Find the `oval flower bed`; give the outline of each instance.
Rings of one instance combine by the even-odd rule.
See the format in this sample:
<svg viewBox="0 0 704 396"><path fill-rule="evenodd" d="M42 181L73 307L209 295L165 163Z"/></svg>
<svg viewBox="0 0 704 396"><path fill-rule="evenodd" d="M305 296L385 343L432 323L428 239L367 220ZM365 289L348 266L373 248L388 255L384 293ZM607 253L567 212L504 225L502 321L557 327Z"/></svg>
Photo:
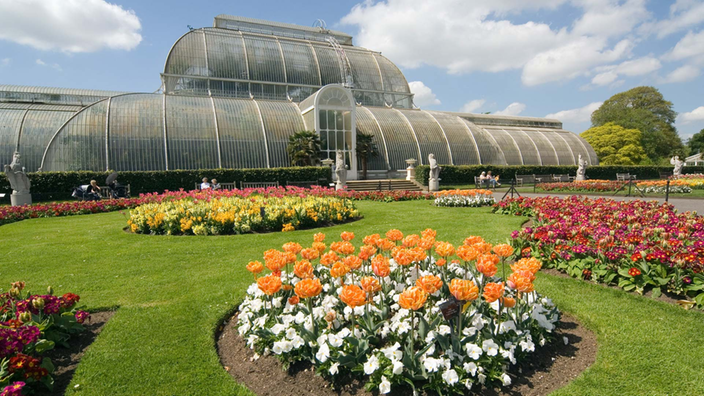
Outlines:
<svg viewBox="0 0 704 396"><path fill-rule="evenodd" d="M213 197L209 199L186 199L166 201L142 205L132 210L128 222L129 229L134 233L177 235L187 234L196 235L220 235L275 231L290 231L298 229L345 222L359 217L359 213L352 201L335 197L293 196L276 197L272 196L253 195L247 198L235 197Z"/></svg>
<svg viewBox="0 0 704 396"><path fill-rule="evenodd" d="M568 182L558 182L540 183L536 184L536 190L559 192L612 192L617 190L623 186L626 182L593 179L589 180Z"/></svg>
<svg viewBox="0 0 704 396"><path fill-rule="evenodd" d="M274 354L287 367L297 361L310 361L317 373L334 382L336 378L361 377L369 390L377 388L382 395L399 385L430 389L440 393L463 393L476 385L509 385L512 380L507 371L510 366L529 359L538 346L550 341L560 314L551 301L534 292L533 280L542 263L534 258L520 260L513 265L511 274L504 278L497 276L498 264L514 251L509 245L492 246L479 237L470 236L457 249L451 243L436 241L436 232L427 228L421 235L404 235L398 230L389 230L383 238L378 233L365 237L359 250L350 241L356 237L353 233L343 232L340 240L326 245L324 233L315 234L311 247L303 247L297 243L286 243L281 251L273 249L264 252L264 264L254 260L246 266L256 280L248 289L238 316L238 332L258 354Z"/></svg>
<svg viewBox="0 0 704 396"><path fill-rule="evenodd" d="M572 276L598 282L617 285L627 291L635 291L641 294L649 289L656 298L664 291L692 299L700 306L704 306L704 218L693 213L677 213L672 205L636 200L622 202L604 198L594 199L573 196L563 199L552 197L509 199L496 204L493 211L504 214L533 215L533 226L513 233L513 246L522 251L523 256L533 256L542 258L548 268L555 268Z"/></svg>
<svg viewBox="0 0 704 396"><path fill-rule="evenodd" d="M54 367L51 360L41 355L52 349L57 344L65 346L72 335L84 330L82 324L90 315L76 306L81 297L72 293L67 293L60 297L54 296L51 287L46 295L33 295L25 291L25 282L15 282L7 293L0 294L0 383L1 395L18 396L43 388L52 390L53 386L52 374Z"/></svg>
<svg viewBox="0 0 704 396"><path fill-rule="evenodd" d="M457 190L446 190L433 193L435 206L458 207L476 207L488 205L493 205L495 202L492 191L482 189L466 190Z"/></svg>

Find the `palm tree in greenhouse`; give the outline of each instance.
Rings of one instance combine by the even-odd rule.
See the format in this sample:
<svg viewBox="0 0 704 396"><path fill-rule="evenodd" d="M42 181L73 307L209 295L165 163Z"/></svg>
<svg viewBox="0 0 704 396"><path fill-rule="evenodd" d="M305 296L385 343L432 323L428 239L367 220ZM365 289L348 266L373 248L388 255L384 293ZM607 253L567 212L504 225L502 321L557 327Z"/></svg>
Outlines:
<svg viewBox="0 0 704 396"><path fill-rule="evenodd" d="M374 143L374 136L371 134L367 134L357 131L356 140L356 151L357 157L361 164L362 170L362 180L367 179L368 160L372 158L378 157L380 153L377 148L376 143Z"/></svg>
<svg viewBox="0 0 704 396"><path fill-rule="evenodd" d="M317 133L310 131L301 131L295 133L289 137L289 141L287 147L288 154L291 160L292 165L297 166L313 166L318 160L321 149L321 142Z"/></svg>

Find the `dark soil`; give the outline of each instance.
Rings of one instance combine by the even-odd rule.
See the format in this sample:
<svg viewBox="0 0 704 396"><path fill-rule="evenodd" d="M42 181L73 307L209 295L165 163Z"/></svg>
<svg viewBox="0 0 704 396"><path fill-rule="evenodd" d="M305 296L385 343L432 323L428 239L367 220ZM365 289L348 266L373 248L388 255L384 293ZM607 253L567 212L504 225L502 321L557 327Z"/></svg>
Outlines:
<svg viewBox="0 0 704 396"><path fill-rule="evenodd" d="M357 380L348 380L333 390L330 383L319 376L315 375L310 363L299 362L291 367L288 371L284 371L279 360L272 355L260 357L256 362L252 360L254 353L239 335L235 326L236 316L229 321L225 322L217 336L217 348L223 366L235 380L243 383L258 396L291 395L309 395L332 396L375 395L377 391L371 393L364 390L364 384ZM480 389L483 395L503 396L526 395L534 396L545 395L564 386L586 369L595 361L597 350L596 336L582 326L573 318L564 314L561 323L555 334L556 338L553 343L538 349L529 365L512 369L511 375L513 384L509 387L500 390ZM411 390L394 387L390 395L411 395ZM566 346L563 341L563 337L567 337L569 342Z"/></svg>
<svg viewBox="0 0 704 396"><path fill-rule="evenodd" d="M69 340L69 349L57 345L54 349L47 352L44 356L50 359L56 368L53 374L54 380L54 391L42 390L32 394L38 396L63 395L71 381L80 360L87 349L101 331L103 327L115 312L113 311L105 311L101 312L91 313L91 318L84 323L85 331L75 335Z"/></svg>

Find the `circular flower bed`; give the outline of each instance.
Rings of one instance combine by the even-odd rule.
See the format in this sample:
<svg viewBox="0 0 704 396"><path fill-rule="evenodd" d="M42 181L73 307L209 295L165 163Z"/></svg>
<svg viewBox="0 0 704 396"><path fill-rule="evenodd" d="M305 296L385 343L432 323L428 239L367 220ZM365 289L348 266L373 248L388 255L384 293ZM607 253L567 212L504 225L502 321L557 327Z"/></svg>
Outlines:
<svg viewBox="0 0 704 396"><path fill-rule="evenodd" d="M282 251L272 249L264 252L264 263L253 261L246 266L256 280L248 289L238 317L238 332L258 354L275 354L287 368L293 362L304 360L313 363L316 373L334 381L339 376L358 376L366 378L368 390L376 388L383 394L400 385L425 388L440 392L463 392L476 385L509 385L512 380L507 370L512 365L530 358L530 354L550 340L560 314L551 301L534 292L533 281L542 264L536 259L522 259L514 264L508 277L499 277L499 264L514 252L510 245L492 246L479 237L470 236L457 249L451 243L436 241L436 232L427 228L421 235L404 235L398 230L389 230L384 237L377 234L366 236L359 250L350 242L356 237L352 232L342 232L341 240L325 245L325 234L316 234L310 248L292 242L285 244Z"/></svg>
<svg viewBox="0 0 704 396"><path fill-rule="evenodd" d="M234 196L213 197L208 199L184 199L144 204L132 210L128 224L131 231L136 233L178 235L184 234L197 235L220 235L275 231L291 231L297 229L314 227L334 223L342 223L360 216L353 202L347 199L331 197L299 196L268 196L254 195L246 198Z"/></svg>
<svg viewBox="0 0 704 396"><path fill-rule="evenodd" d="M453 190L438 191L433 194L435 198L434 203L435 206L455 207L476 207L488 205L493 205L495 202L492 191L480 189L470 190L461 190L457 189Z"/></svg>

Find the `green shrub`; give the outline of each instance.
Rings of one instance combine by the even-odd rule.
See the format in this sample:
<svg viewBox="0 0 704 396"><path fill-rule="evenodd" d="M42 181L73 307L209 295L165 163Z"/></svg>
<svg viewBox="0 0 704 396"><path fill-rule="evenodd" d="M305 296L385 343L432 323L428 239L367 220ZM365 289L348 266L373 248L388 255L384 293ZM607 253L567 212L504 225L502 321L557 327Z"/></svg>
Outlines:
<svg viewBox="0 0 704 396"><path fill-rule="evenodd" d="M226 169L189 170L119 172L118 181L122 184L130 184L132 196L143 193L179 190L179 189L192 190L196 183L200 183L203 177L216 178L220 183L243 182L271 182L278 181L281 186L292 181L312 181L325 180L329 183L332 177L330 167L287 167L285 168ZM31 191L36 200L51 199L64 199L69 198L73 188L89 183L92 179L97 180L99 185L104 185L109 172L79 171L81 172L40 172L28 174L32 184ZM0 193L11 193L10 185L4 174L0 174Z"/></svg>
<svg viewBox="0 0 704 396"><path fill-rule="evenodd" d="M534 166L530 165L518 166L472 165L462 165L458 166L448 165L441 165L442 169L440 174L441 184L474 184L474 176L478 176L484 171L492 171L492 175L497 175L504 180L512 180L516 174L522 175L537 174L564 174L575 175L577 169L576 165L562 166ZM593 179L616 180L616 173L628 173L636 175L639 180L652 179L658 179L661 172L672 172L673 166L645 166L639 165L631 166L608 165L610 166L593 166L586 169L587 178ZM428 185L429 171L429 166L422 165L415 168L415 176L417 181L424 185ZM692 167L683 167L683 173L704 173L704 166Z"/></svg>

